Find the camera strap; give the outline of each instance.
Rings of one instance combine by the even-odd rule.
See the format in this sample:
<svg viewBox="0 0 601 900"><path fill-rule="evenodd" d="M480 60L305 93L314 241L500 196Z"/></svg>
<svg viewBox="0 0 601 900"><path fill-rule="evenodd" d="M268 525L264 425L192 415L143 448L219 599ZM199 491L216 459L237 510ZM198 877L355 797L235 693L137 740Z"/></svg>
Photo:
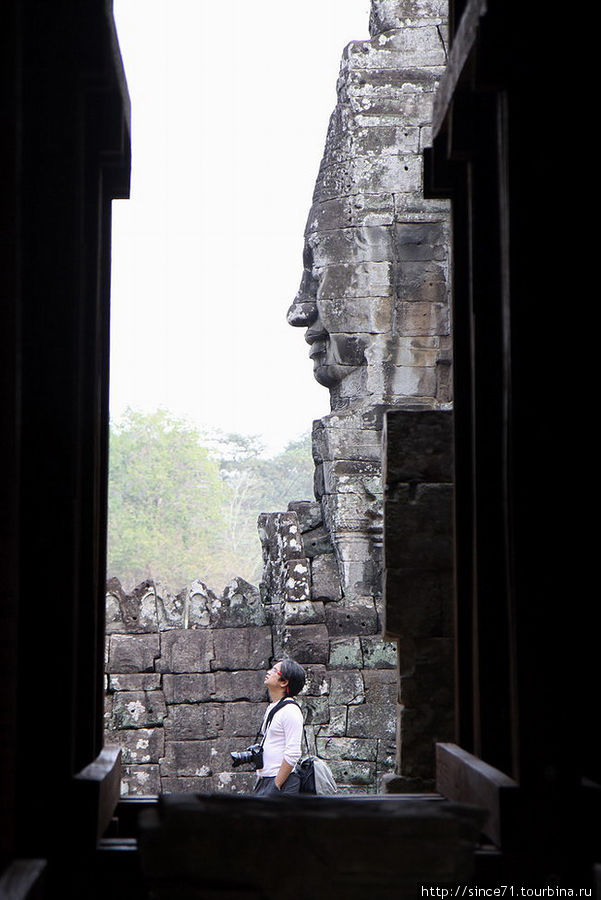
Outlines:
<svg viewBox="0 0 601 900"><path fill-rule="evenodd" d="M288 703L294 703L300 710L300 706L296 701L291 698L286 697L281 699L270 712L265 723L265 732L258 731L255 739L255 743L259 742L259 737L261 737L260 746L263 747L268 729L275 714L278 710ZM307 753L307 757L311 756L303 716L303 735Z"/></svg>
<svg viewBox="0 0 601 900"><path fill-rule="evenodd" d="M280 700L270 712L266 720L264 733L261 732L261 729L257 732L256 741L261 737L260 745L263 746L269 726L276 712L289 703L294 703L294 705L299 706L299 704L291 698L285 697ZM303 731L304 733L304 726ZM305 740L306 742L306 735Z"/></svg>

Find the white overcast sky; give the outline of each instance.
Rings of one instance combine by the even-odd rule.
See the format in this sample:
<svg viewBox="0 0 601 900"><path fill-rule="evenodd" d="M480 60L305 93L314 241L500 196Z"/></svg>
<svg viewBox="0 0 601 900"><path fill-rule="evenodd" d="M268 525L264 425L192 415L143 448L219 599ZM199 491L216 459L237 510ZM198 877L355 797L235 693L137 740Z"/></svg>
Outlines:
<svg viewBox="0 0 601 900"><path fill-rule="evenodd" d="M114 202L111 367L111 415L118 418L127 406L147 411L162 407L201 426L261 435L271 452L310 428L312 420L329 412L328 391L314 382L303 331L286 325L285 313L300 283L304 229L330 116L336 101L335 89L342 49L351 40L368 38L369 0L171 0L114 0L114 10L132 104L132 199Z"/></svg>

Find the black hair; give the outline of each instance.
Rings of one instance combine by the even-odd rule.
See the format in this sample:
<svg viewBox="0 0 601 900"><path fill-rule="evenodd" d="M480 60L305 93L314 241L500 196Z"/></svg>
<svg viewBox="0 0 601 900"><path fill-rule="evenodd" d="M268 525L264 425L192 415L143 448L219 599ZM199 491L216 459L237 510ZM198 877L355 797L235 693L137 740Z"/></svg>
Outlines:
<svg viewBox="0 0 601 900"><path fill-rule="evenodd" d="M280 673L282 678L288 681L286 692L286 696L294 696L300 692L304 686L306 678L304 669L295 661L291 659L282 659L280 665Z"/></svg>

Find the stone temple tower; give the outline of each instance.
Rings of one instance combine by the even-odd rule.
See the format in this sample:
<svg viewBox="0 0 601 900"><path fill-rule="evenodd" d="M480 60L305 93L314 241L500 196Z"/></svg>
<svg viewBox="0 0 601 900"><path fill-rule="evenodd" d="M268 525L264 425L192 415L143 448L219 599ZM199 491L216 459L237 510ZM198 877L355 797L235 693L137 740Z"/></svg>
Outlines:
<svg viewBox="0 0 601 900"><path fill-rule="evenodd" d="M288 323L303 329L316 380L330 391L332 413L314 422L315 503L290 503L287 513L266 515L259 520L265 560L262 594L281 623L282 649L308 662L325 662L336 691L330 694L330 722L320 725L321 749L332 747L348 755L349 779L354 780L353 761L375 762L374 778L391 770L397 675L405 666L397 657L397 644L382 641L382 433L384 413L389 409L432 410L450 408L449 223L447 202L423 199L422 150L430 141L433 97L446 62L446 3L436 0L371 0L370 39L350 43L343 52L337 88L338 102L332 115L306 227L301 286L288 312ZM375 738L376 747L357 749L358 740Z"/></svg>

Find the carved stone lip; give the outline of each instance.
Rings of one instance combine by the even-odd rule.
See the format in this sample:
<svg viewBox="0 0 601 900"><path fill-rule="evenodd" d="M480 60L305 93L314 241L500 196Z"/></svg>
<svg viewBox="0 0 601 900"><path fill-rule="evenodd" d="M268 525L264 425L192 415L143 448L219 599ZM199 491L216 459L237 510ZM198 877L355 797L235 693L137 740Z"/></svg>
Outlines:
<svg viewBox="0 0 601 900"><path fill-rule="evenodd" d="M325 342L319 341L312 344L309 354L309 359L314 359L319 356L323 356L326 351L326 347Z"/></svg>
<svg viewBox="0 0 601 900"><path fill-rule="evenodd" d="M311 346L313 352L315 347L318 350L325 349L330 334L322 327L317 328L313 327L309 327L306 331L304 337L305 341Z"/></svg>

